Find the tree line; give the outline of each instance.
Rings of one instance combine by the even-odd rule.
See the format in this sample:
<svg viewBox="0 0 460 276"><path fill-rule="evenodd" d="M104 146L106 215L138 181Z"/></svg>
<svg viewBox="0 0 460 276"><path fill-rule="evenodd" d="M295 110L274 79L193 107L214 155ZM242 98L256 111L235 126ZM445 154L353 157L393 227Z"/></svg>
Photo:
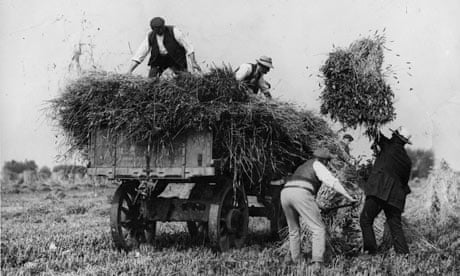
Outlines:
<svg viewBox="0 0 460 276"><path fill-rule="evenodd" d="M52 170L46 166L42 166L39 170L35 161L31 160L19 161L12 160L4 163L2 170L4 175L8 176L12 180L25 171L33 171L43 178L49 178L52 173L63 173L64 175L75 174L86 174L87 168L80 165L57 165L52 168ZM413 165L411 176L411 178L424 178L428 176L434 165L435 159L434 153L431 149L427 150L423 149L408 149L407 152L412 161Z"/></svg>
<svg viewBox="0 0 460 276"><path fill-rule="evenodd" d="M15 179L21 174L25 171L32 171L38 175L43 178L47 178L51 177L52 173L61 173L65 175L74 174L86 174L87 168L83 166L79 165L56 165L51 170L48 166L43 166L39 168L34 160L30 160L20 161L13 160L9 161L6 161L3 166L2 169L3 176L11 179Z"/></svg>

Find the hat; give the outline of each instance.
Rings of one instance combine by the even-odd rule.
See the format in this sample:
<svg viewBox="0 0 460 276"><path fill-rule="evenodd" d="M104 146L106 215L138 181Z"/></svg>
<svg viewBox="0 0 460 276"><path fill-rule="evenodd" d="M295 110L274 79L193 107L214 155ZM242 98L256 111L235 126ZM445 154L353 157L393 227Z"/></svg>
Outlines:
<svg viewBox="0 0 460 276"><path fill-rule="evenodd" d="M396 135L402 140L406 143L411 144L413 143L410 140L411 136L412 136L407 129L402 126L401 126L394 130L390 128L389 129L392 133Z"/></svg>
<svg viewBox="0 0 460 276"><path fill-rule="evenodd" d="M155 27L160 27L165 25L165 20L163 18L159 17L157 17L153 18L150 22L150 25L152 29Z"/></svg>
<svg viewBox="0 0 460 276"><path fill-rule="evenodd" d="M328 149L324 148L318 148L320 149L316 149L313 153L314 158L315 157L324 159L329 160L333 157L332 156Z"/></svg>
<svg viewBox="0 0 460 276"><path fill-rule="evenodd" d="M265 56L261 56L260 58L256 60L257 62L258 63L266 67L270 68L274 68L272 64L272 59L269 57Z"/></svg>
<svg viewBox="0 0 460 276"><path fill-rule="evenodd" d="M348 140L352 141L355 139L349 134L345 134L343 137L343 139L350 139Z"/></svg>

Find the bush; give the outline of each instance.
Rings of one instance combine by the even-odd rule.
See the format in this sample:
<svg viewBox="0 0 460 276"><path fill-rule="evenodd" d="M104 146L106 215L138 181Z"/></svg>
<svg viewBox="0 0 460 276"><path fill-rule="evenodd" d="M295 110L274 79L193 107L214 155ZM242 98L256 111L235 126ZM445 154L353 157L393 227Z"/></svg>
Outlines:
<svg viewBox="0 0 460 276"><path fill-rule="evenodd" d="M39 176L44 179L46 179L50 178L52 174L51 170L47 166L43 166L39 171Z"/></svg>
<svg viewBox="0 0 460 276"><path fill-rule="evenodd" d="M4 163L4 165L2 169L3 170L3 174L6 179L14 180L18 180L18 175L22 173L27 170L35 171L37 170L37 166L34 160L25 160L24 162L12 160Z"/></svg>
<svg viewBox="0 0 460 276"><path fill-rule="evenodd" d="M434 154L432 150L430 148L429 150L419 149L411 150L413 149L408 149L407 152L412 162L412 167L411 178L424 178L428 177L429 174L434 165Z"/></svg>
<svg viewBox="0 0 460 276"><path fill-rule="evenodd" d="M54 167L53 168L53 172L58 173L56 172L61 172L65 175L72 174L82 174L82 175L86 174L87 169L86 168L86 167L78 165L58 165Z"/></svg>

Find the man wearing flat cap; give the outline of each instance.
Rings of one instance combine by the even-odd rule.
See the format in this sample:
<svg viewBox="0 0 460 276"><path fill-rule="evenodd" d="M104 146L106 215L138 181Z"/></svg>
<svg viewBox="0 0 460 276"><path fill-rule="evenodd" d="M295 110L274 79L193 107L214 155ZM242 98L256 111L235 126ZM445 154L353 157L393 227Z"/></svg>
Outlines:
<svg viewBox="0 0 460 276"><path fill-rule="evenodd" d="M160 17L155 17L150 22L151 30L139 47L132 59L132 63L129 69L128 73L132 73L136 68L147 56L150 52L150 58L147 64L150 66L149 77L153 77L161 75L167 68L175 72L183 71L187 70L191 72L201 71L196 61L193 47L181 30L174 26L165 25L164 19Z"/></svg>
<svg viewBox="0 0 460 276"><path fill-rule="evenodd" d="M286 255L286 262L291 258L295 262L301 262L301 231L299 221L299 215L304 219L312 233L312 261L316 269L321 269L324 257L326 238L326 227L322 220L319 208L315 200L316 195L322 184L328 185L351 201L356 202L349 194L342 185L337 178L333 176L326 166L332 156L328 149L316 149L313 154L314 158L307 161L298 167L283 187L281 194L281 204L287 220L289 231L290 254Z"/></svg>
<svg viewBox="0 0 460 276"><path fill-rule="evenodd" d="M360 225L362 230L363 240L363 248L366 253L372 254L376 253L377 248L373 226L374 220L382 210L384 211L393 241L393 245L396 252L405 254L409 252L405 237L403 232L401 218L405 203L406 195L410 193L410 189L408 185L412 164L410 159L404 147L407 144L411 144L410 140L411 136L405 128L401 127L395 130L390 129L392 136L390 139L386 137L380 132L376 139L375 144L381 149L378 153L370 175L363 188L366 196L365 203L360 218Z"/></svg>
<svg viewBox="0 0 460 276"><path fill-rule="evenodd" d="M350 155L350 148L349 146L354 139L353 138L350 134L344 134L341 141L340 142L341 145L346 154Z"/></svg>
<svg viewBox="0 0 460 276"><path fill-rule="evenodd" d="M269 72L273 68L272 59L266 56L262 56L258 59L257 59L255 64L251 63L245 63L238 67L235 71L235 78L240 81L246 84L252 94L257 94L260 90L267 98L271 98L271 94L269 92L270 88L270 84L264 80L263 76Z"/></svg>

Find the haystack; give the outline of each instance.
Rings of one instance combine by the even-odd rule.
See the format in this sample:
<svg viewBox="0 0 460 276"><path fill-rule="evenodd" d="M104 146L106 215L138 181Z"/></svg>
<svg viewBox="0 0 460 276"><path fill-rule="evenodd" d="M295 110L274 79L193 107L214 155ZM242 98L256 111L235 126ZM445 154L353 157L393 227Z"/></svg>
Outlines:
<svg viewBox="0 0 460 276"><path fill-rule="evenodd" d="M354 42L346 49L338 48L329 53L329 57L321 68L325 86L320 95L321 103L321 113L329 116L332 120L340 123L346 128L352 128L363 127L366 131L366 135L373 137L380 126L392 121L396 116L393 104L394 95L390 86L386 83L382 69L383 59L383 52L385 40L383 35L375 34L374 37L364 38Z"/></svg>
<svg viewBox="0 0 460 276"><path fill-rule="evenodd" d="M408 207L406 213L415 220L424 221L432 219L429 223L440 224L446 223L451 217L460 218L460 198L459 194L460 188L460 175L451 169L449 165L443 159L437 168L431 171L427 179L418 180L415 185L411 186L412 192L408 197Z"/></svg>

